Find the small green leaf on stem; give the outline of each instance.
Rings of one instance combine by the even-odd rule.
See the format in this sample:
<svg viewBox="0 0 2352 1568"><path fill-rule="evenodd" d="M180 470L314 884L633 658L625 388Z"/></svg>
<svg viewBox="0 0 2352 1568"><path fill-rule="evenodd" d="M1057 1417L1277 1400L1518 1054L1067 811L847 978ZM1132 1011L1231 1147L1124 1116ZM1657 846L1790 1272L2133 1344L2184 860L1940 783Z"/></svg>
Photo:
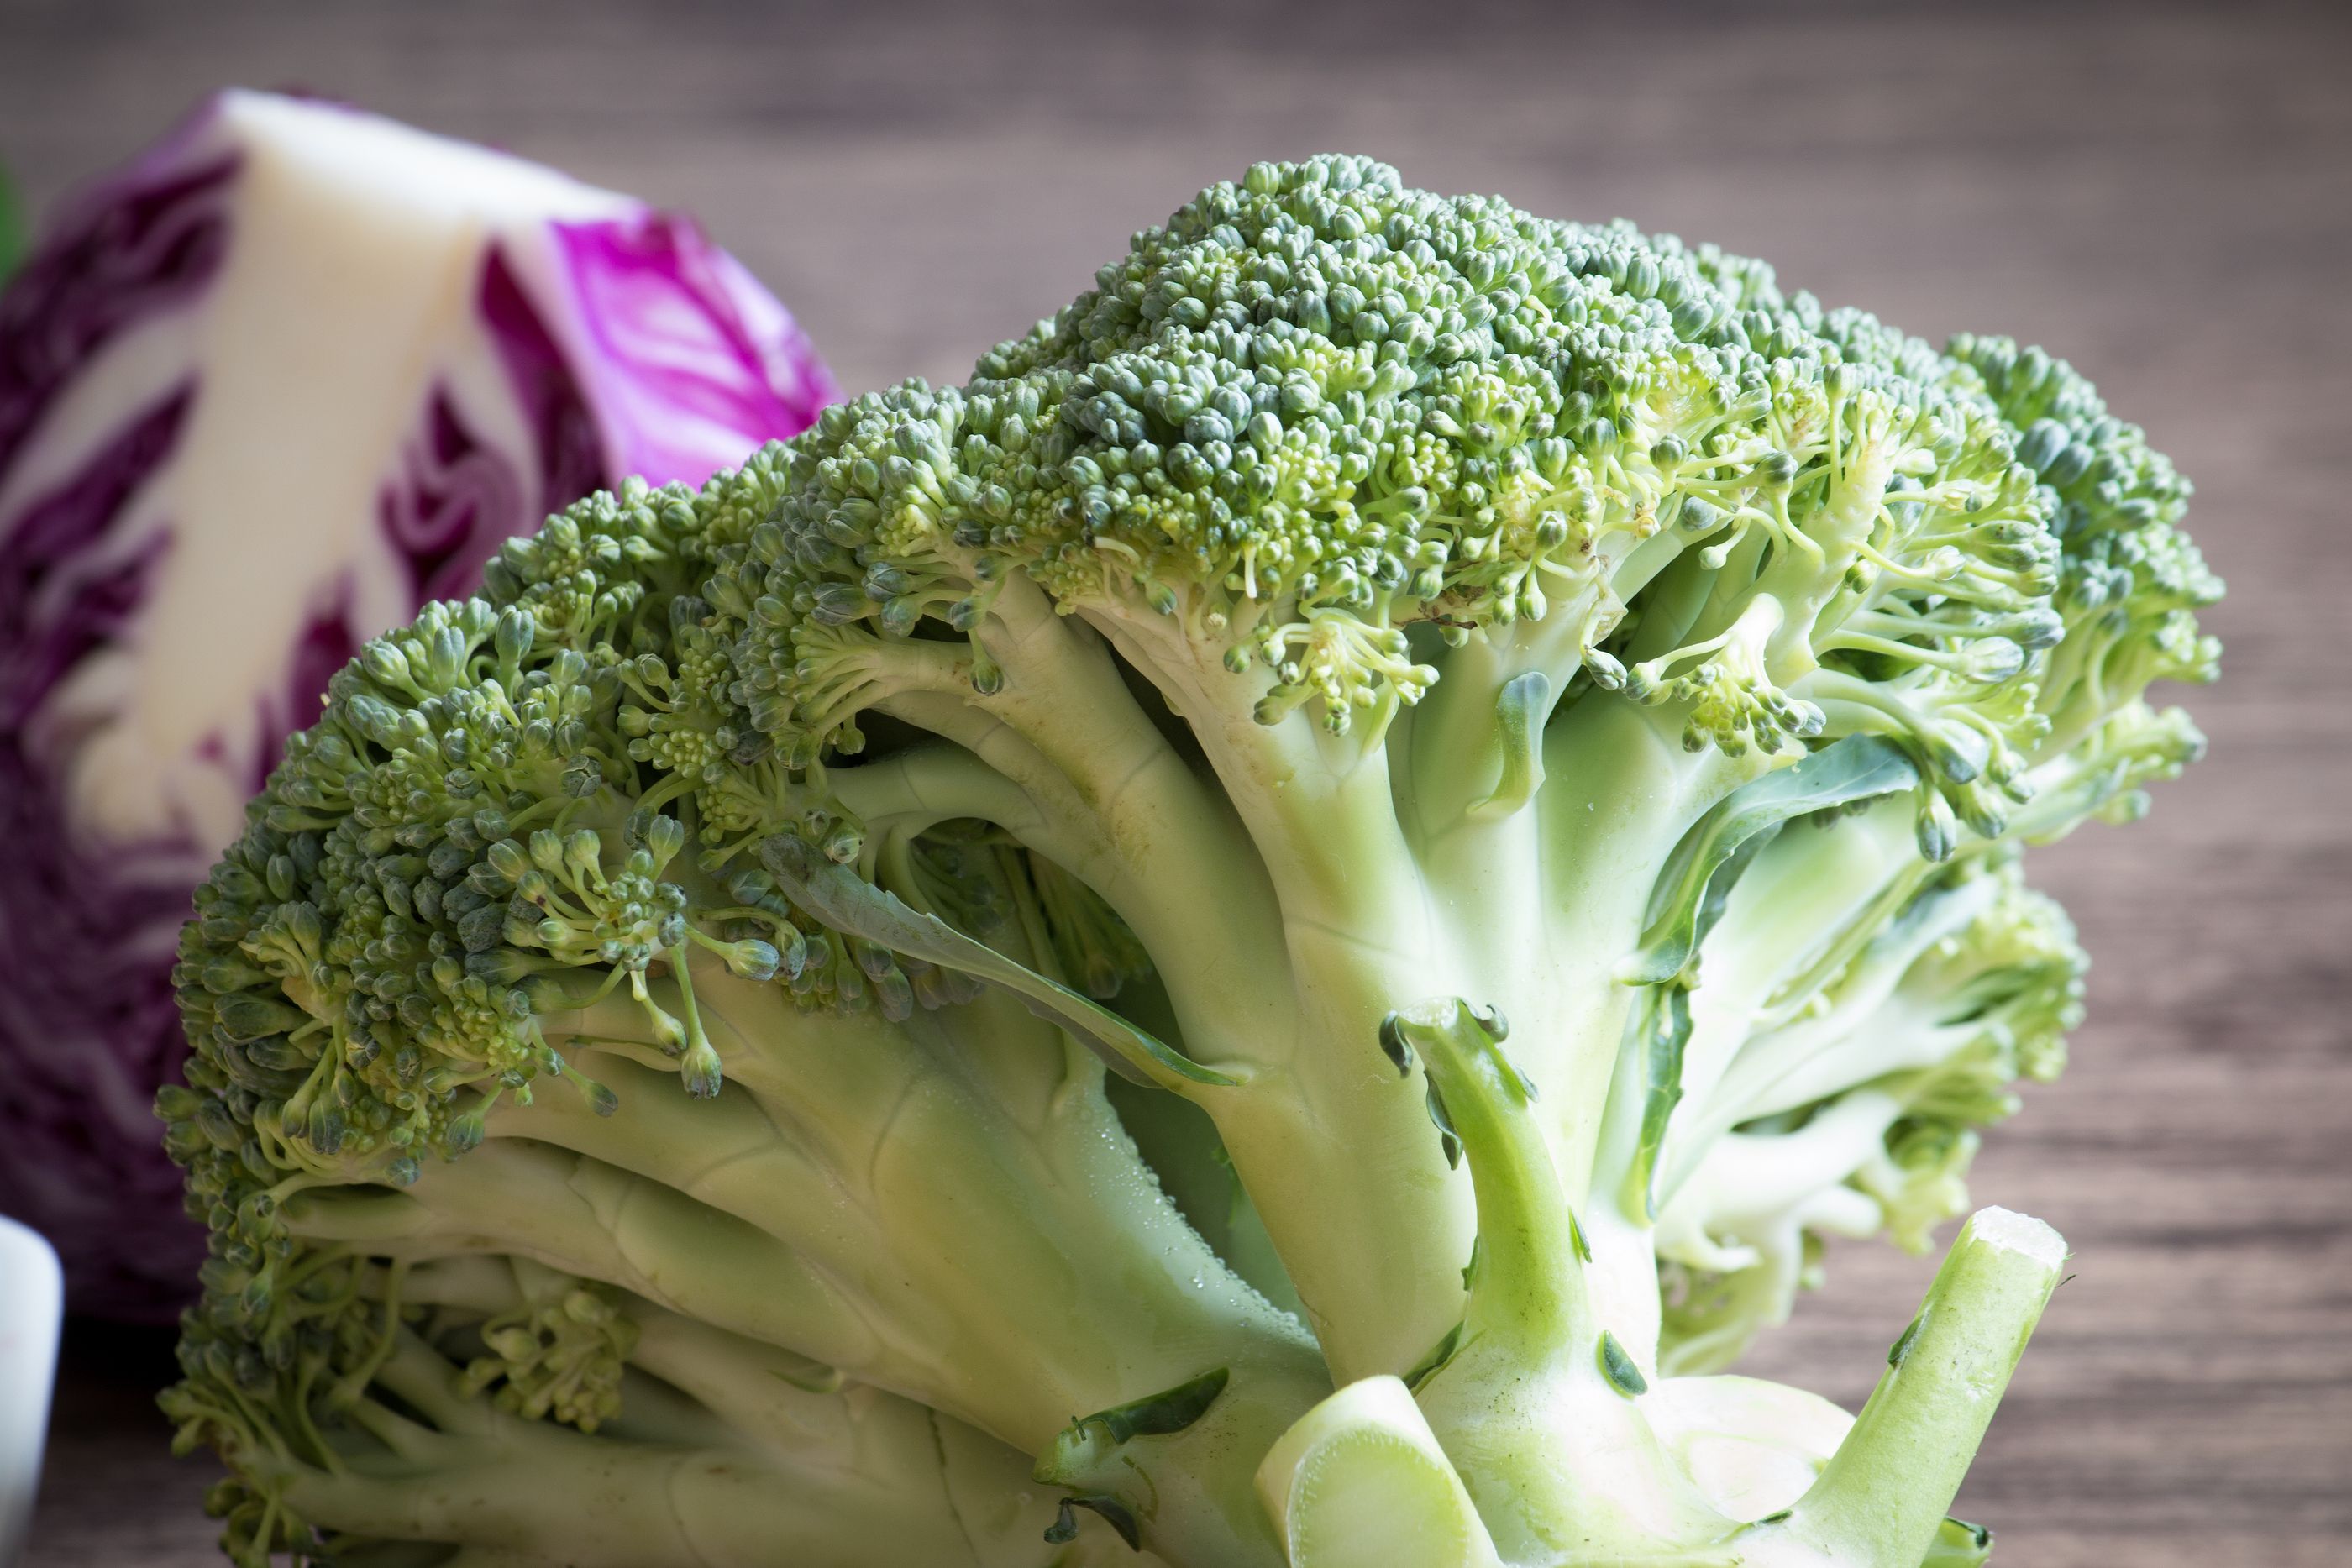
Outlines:
<svg viewBox="0 0 2352 1568"><path fill-rule="evenodd" d="M1465 1325L1457 1322L1419 1363L1404 1375L1403 1380L1408 1389L1416 1391L1445 1365L1459 1347Z"/></svg>
<svg viewBox="0 0 2352 1568"><path fill-rule="evenodd" d="M1628 1398L1636 1397L1647 1392L1648 1386L1645 1377L1612 1333L1604 1330L1599 1337L1597 1357L1602 1373L1616 1388Z"/></svg>

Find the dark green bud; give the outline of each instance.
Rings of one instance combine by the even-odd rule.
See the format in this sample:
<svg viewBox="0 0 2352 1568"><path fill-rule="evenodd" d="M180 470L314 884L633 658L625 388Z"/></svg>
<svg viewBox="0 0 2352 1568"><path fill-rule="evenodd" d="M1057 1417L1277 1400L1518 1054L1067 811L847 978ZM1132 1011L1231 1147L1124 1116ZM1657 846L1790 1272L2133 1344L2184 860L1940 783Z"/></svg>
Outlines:
<svg viewBox="0 0 2352 1568"><path fill-rule="evenodd" d="M1597 1344L1597 1359L1602 1374L1618 1391L1628 1398L1636 1397L1647 1392L1648 1385L1645 1378L1629 1354L1610 1332L1603 1331Z"/></svg>
<svg viewBox="0 0 2352 1568"><path fill-rule="evenodd" d="M688 1092L697 1098L713 1098L719 1092L723 1077L721 1064L717 1053L706 1040L698 1040L691 1044L680 1060L680 1072Z"/></svg>

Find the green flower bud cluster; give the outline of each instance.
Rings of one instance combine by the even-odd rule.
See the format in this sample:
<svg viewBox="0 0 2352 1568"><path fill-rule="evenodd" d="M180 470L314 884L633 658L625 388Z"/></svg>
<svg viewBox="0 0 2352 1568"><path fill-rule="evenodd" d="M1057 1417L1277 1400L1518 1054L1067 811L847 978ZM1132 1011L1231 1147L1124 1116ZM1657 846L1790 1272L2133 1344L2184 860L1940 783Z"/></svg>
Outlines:
<svg viewBox="0 0 2352 1568"><path fill-rule="evenodd" d="M1337 731L1420 699L1439 675L1411 632L1425 622L1449 642L1569 616L1567 672L1683 711L1690 745L1780 751L1864 729L1905 739L1923 764L1922 846L1948 854L1963 824L1993 834L2031 792L2024 776L2048 735L2043 666L2112 565L2072 562L2060 541L2176 509L2185 487L2061 367L1968 339L1946 354L1863 315L1780 294L1766 267L1670 237L1542 221L1496 201L1412 192L1382 165L1343 157L1260 167L1182 208L1051 322L991 352L965 389L908 384L840 406L758 475L747 536L719 547L707 595L732 675L727 701L795 768L864 746L859 715L914 691L994 694L1007 677L976 634L1008 573L1025 573L1069 612L1177 621L1181 646L1205 667L1267 673L1248 703L1265 724L1304 708ZM2141 630L2150 669L2194 668L2210 651L2183 622ZM2180 579L2167 603L2209 597Z"/></svg>
<svg viewBox="0 0 2352 1568"><path fill-rule="evenodd" d="M587 1282L571 1281L559 1299L546 1303L528 1301L483 1322L477 1331L487 1353L467 1364L460 1384L470 1394L490 1389L498 1407L533 1419L552 1419L590 1434L620 1414L622 1373L639 1333L635 1322L617 1310L611 1290Z"/></svg>
<svg viewBox="0 0 2352 1568"><path fill-rule="evenodd" d="M1203 656L1275 676L1257 711L1267 723L1310 705L1328 727L1426 691L1434 672L1412 657L1402 630L1432 621L1451 639L1587 605L1586 653L1624 611L1609 597L1609 571L1674 512L1718 570L1749 528L1793 543L1826 487L1829 423L1824 375L1839 347L1728 258L1632 231L1545 223L1495 201L1413 193L1381 164L1327 159L1256 168L1243 184L1215 186L1137 245L1056 320L985 357L978 381L955 392L911 383L832 411L792 455L793 493L741 549L724 551L710 598L734 638L738 703L794 755L856 747L856 712L896 687L870 650L932 622L937 636L969 632L1007 570L1022 570L1067 609L1138 609L1177 617ZM1934 483L1976 436L1936 392L1866 369L1839 395L1906 411ZM998 675L976 649L967 676L984 692Z"/></svg>
<svg viewBox="0 0 2352 1568"><path fill-rule="evenodd" d="M2053 750L2071 747L2105 716L2136 699L2156 679L2209 682L2218 671L2219 643L2198 631L2194 613L2219 601L2224 588L2179 527L2193 489L2139 429L2111 415L2089 382L2065 362L2005 338L1961 336L1949 345L1952 357L1979 373L1984 397L2019 434L2019 460L2035 472L2066 549L2063 580L2053 602L2064 629L2042 683L2041 706L2053 718Z"/></svg>
<svg viewBox="0 0 2352 1568"><path fill-rule="evenodd" d="M207 1446L219 1451L236 1472L215 1484L205 1498L206 1513L223 1521L223 1551L240 1568L265 1568L279 1553L320 1553L326 1544L260 1477L286 1453L290 1436L316 1432L320 1416L351 1405L364 1386L369 1369L380 1360L400 1311L363 1291L369 1269L362 1260L313 1252L298 1260L272 1309L273 1333L257 1336L213 1321L202 1308L184 1314L177 1356L183 1381L163 1392L158 1403L174 1427L173 1452L184 1457ZM220 1276L240 1266L216 1245L205 1281L209 1303L230 1284Z"/></svg>
<svg viewBox="0 0 2352 1568"><path fill-rule="evenodd" d="M2098 722L2067 751L2034 769L2038 794L2012 821L2011 833L2027 842L2054 839L2091 818L2119 825L2137 820L2150 809L2147 785L2177 778L2184 768L2204 755L2206 739L2185 711L2178 706L2158 710L2141 701L2131 701Z"/></svg>
<svg viewBox="0 0 2352 1568"><path fill-rule="evenodd" d="M1935 1227L1969 1211L1966 1175L1981 1130L2018 1111L2017 1080L2048 1082L2058 1077L2065 1063L2065 1036L2081 1021L2086 957L2076 942L2073 924L2055 902L2024 887L2012 862L1991 872L2000 893L1965 929L1935 944L1903 983L1914 995L1935 997L1934 1008L1921 1015L1948 1050L1932 1067L1894 1076L1885 1086L1904 1102L1905 1113L1885 1134L1885 1156L1863 1167L1852 1183L1878 1200L1885 1212L1885 1229L1897 1244L1917 1254L1931 1249Z"/></svg>

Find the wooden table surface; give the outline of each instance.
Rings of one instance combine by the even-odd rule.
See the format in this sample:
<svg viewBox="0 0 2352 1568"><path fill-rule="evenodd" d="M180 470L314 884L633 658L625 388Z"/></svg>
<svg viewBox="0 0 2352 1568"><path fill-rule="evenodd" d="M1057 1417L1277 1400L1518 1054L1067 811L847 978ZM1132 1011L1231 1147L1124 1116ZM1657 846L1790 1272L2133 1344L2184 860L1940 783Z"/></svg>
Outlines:
<svg viewBox="0 0 2352 1568"><path fill-rule="evenodd" d="M913 373L959 380L976 351L1063 302L1137 227L1258 157L1367 151L1432 188L1496 190L1540 213L1635 220L1773 258L1783 278L1936 337L1964 327L2011 332L2074 359L2200 486L2193 527L2232 591L2209 622L2230 644L2223 685L2193 697L2213 754L2129 831L2094 827L2037 858L2039 878L2073 909L2097 965L2071 1072L1987 1142L1976 1194L2052 1218L2078 1254L1958 1505L1999 1528L2010 1568L2316 1568L2352 1561L2352 1035L2344 1011L2352 911L2352 552L2343 542L2352 404L2352 28L2326 11L1774 6L1512 16L1462 1L1417 7L845 5L803 15L754 4L252 6L177 0L0 0L0 152L36 201L135 148L215 84L302 85L494 142L697 213L795 308L853 389ZM147 1399L170 1364L154 1339L76 1329L32 1561L42 1568L210 1563L203 1461L171 1462ZM1855 1401L1927 1280L1927 1262L1852 1245L1833 1253L1832 1283L1755 1356L1755 1369Z"/></svg>

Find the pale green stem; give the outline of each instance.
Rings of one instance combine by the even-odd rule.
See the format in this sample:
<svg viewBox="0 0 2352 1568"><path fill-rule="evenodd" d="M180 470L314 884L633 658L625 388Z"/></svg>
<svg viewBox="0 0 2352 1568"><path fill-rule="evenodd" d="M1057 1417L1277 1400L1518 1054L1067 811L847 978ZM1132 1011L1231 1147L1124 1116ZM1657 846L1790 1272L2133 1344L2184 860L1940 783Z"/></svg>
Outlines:
<svg viewBox="0 0 2352 1568"><path fill-rule="evenodd" d="M889 753L875 760L827 768L827 780L836 798L871 829L888 824L914 832L943 821L967 818L992 822L1058 862L1084 873L1074 862L1081 852L1018 783L960 747L941 742Z"/></svg>
<svg viewBox="0 0 2352 1568"><path fill-rule="evenodd" d="M1551 707L1577 671L1577 647L1555 647L1570 622L1582 619L1560 609L1539 622L1485 629L1434 657L1441 678L1413 711L1410 745L1402 765L1410 785L1398 793L1411 803L1402 814L1415 843L1429 844L1463 819L1505 781L1511 763L1497 711L1498 698L1514 677L1531 672L1543 674L1549 685L1548 700L1532 726L1538 736Z"/></svg>
<svg viewBox="0 0 2352 1568"><path fill-rule="evenodd" d="M1149 1495L1134 1500L1155 1540L1192 1542L1218 1562L1260 1550L1265 1533L1248 1484L1257 1453L1328 1387L1305 1336L1230 1273L1165 1199L1098 1092L1032 1101L1009 1080L1055 1052L1028 1051L986 1071L988 1003L874 1027L858 1049L801 1050L788 1027L740 1029L785 1004L775 988L710 977L726 1009L713 1020L730 1084L715 1101L689 1102L662 1075L621 1069L622 1110L611 1119L526 1109L512 1123L674 1186L786 1241L847 1290L890 1343L923 1346L928 1377L898 1390L959 1414L1028 1452L1040 1452L1070 1418L1152 1395L1221 1366L1230 1370L1229 1387L1197 1427L1120 1455L1120 1471L1097 1484L1121 1487L1139 1466ZM994 1095L1010 1085L1031 1118L1017 1125ZM813 1158L831 1173L812 1186Z"/></svg>
<svg viewBox="0 0 2352 1568"><path fill-rule="evenodd" d="M1490 1025L1456 1000L1418 1007L1399 1017L1394 1034L1419 1053L1461 1139L1477 1194L1478 1248L1459 1345L1416 1392L1422 1407L1507 1563L1542 1564L1612 1563L1663 1547L1717 1539L1727 1527L1661 1446L1639 1408L1655 1365L1643 1366L1596 1312L1608 1299L1591 1291L1584 1236L1564 1196L1525 1080L1505 1054Z"/></svg>
<svg viewBox="0 0 2352 1568"><path fill-rule="evenodd" d="M468 1252L513 1252L569 1273L622 1287L666 1307L897 1387L922 1386L934 1379L929 1358L889 1346L834 1283L758 1228L661 1186L570 1152L515 1139L494 1139L455 1164L428 1170L409 1191L347 1188L302 1194L283 1209L289 1232L310 1240L353 1242L373 1255L422 1260Z"/></svg>
<svg viewBox="0 0 2352 1568"><path fill-rule="evenodd" d="M947 1500L831 1467L808 1473L761 1464L743 1450L651 1447L508 1416L478 1400L457 1403L446 1393L455 1369L406 1335L383 1372L383 1384L442 1431L406 1427L399 1456L352 1464L336 1476L300 1470L282 1476L285 1500L299 1514L341 1531L392 1540L466 1541L477 1548L553 1555L576 1568L703 1568L715 1562L784 1561L814 1568L861 1568L878 1560L972 1564L979 1560Z"/></svg>
<svg viewBox="0 0 2352 1568"><path fill-rule="evenodd" d="M1016 573L1000 590L981 636L1007 674L1003 690L974 701L1018 732L1069 786L1125 873L1118 887L1097 886L1135 925L1163 969L1223 968L1273 936L1274 904L1250 854L1247 836L1222 793L1198 778L1129 692L1106 645L1083 622L1060 615L1042 590Z"/></svg>
<svg viewBox="0 0 2352 1568"><path fill-rule="evenodd" d="M1469 1158L1477 1226L1477 1249L1463 1331L1463 1347L1481 1346L1480 1354L1537 1368L1564 1344L1573 1347L1596 1333L1585 1287L1582 1236L1560 1186L1547 1142L1532 1110L1537 1091L1505 1054L1502 1018L1482 1019L1460 1001L1449 999L1407 1009L1396 1016L1393 1032L1419 1054Z"/></svg>
<svg viewBox="0 0 2352 1568"><path fill-rule="evenodd" d="M1390 1564L1417 1568L1501 1568L1501 1560L1466 1490L1402 1381L1380 1375L1351 1384L1308 1412L1268 1453L1258 1471L1258 1488L1269 1518L1275 1521L1290 1568L1369 1568Z"/></svg>
<svg viewBox="0 0 2352 1568"><path fill-rule="evenodd" d="M1570 1201L1583 1205L1591 1193L1612 1189L1631 1155L1604 1148L1603 1123L1613 1096L1631 1094L1638 1123L1638 1085L1619 1072L1620 1047L1637 991L1616 978L1617 966L1641 941L1652 893L1678 841L1713 805L1769 766L1763 759L1685 751L1673 717L1612 694L1593 693L1559 716L1548 731L1548 780L1539 801L1543 949L1534 974L1496 977L1488 994L1513 1011L1520 1042L1514 1056L1543 1089L1556 1162Z"/></svg>
<svg viewBox="0 0 2352 1568"><path fill-rule="evenodd" d="M791 1477L855 1477L856 1485L889 1492L905 1510L940 1512L940 1523L969 1535L986 1563L1028 1559L1054 1514L1051 1499L1031 1482L1029 1460L1016 1450L952 1418L871 1385L845 1382L838 1372L774 1346L725 1331L622 1293L619 1309L635 1329L626 1360L662 1381L628 1386L620 1422L602 1431L641 1437L649 1392L674 1388L695 1420L672 1420L673 1442L708 1448L745 1441ZM402 1300L453 1307L488 1318L526 1301L507 1259L446 1259L410 1272Z"/></svg>
<svg viewBox="0 0 2352 1568"><path fill-rule="evenodd" d="M1889 1355L1889 1364L1852 1429L1817 1480L1786 1517L1761 1522L1741 1538L1761 1565L1806 1563L1829 1568L1881 1568L1920 1562L1926 1555L2059 1277L2066 1256L2063 1241L2047 1224L2001 1208L1979 1210L1957 1239L1916 1317Z"/></svg>
<svg viewBox="0 0 2352 1568"><path fill-rule="evenodd" d="M1170 981L1212 999L1222 1014L1221 1038L1254 1045L1268 1009L1279 1009L1289 977L1267 956L1281 952L1278 915L1262 868L1237 828L1211 807L1198 808L1138 784L1110 816L1024 733L965 696L916 691L893 696L877 707L952 743L1013 784L1022 798L990 800L977 788L957 797L982 816L1085 881L1128 922ZM883 800L899 792L884 779Z"/></svg>
<svg viewBox="0 0 2352 1568"><path fill-rule="evenodd" d="M1733 893L1722 919L1699 951L1698 983L1689 997L1693 1030L1684 1055L1683 1100L1674 1114L1659 1160L1660 1202L1710 1142L1741 1116L1732 1104L1717 1105L1715 1091L1748 1046L1754 1020L1779 996L1785 977L1806 968L1862 917L1885 913L1882 894L1922 865L1912 841L1906 800L1860 819L1845 819L1826 829L1801 823L1787 829L1749 868Z"/></svg>
<svg viewBox="0 0 2352 1568"><path fill-rule="evenodd" d="M1263 674L1235 675L1187 639L1180 624L1163 618L1108 604L1087 607L1086 615L1131 664L1149 677L1189 725L1270 877L1286 925L1307 920L1344 930L1366 931L1390 920L1412 876L1412 860L1396 810L1385 754L1376 734L1330 735L1303 708L1274 725L1258 724L1254 712Z"/></svg>
<svg viewBox="0 0 2352 1568"><path fill-rule="evenodd" d="M1396 818L1382 751L1360 737L1328 737L1302 711L1272 727L1255 723L1249 679L1200 664L1178 626L1103 607L1088 616L1188 721L1256 848L1244 862L1252 881L1265 875L1280 903L1279 930L1252 936L1230 966L1182 963L1191 939L1176 937L1179 964L1160 963L1189 1046L1208 1060L1245 1061L1255 1069L1246 1091L1203 1091L1195 1097L1213 1119L1290 1274L1336 1378L1404 1370L1460 1311L1459 1260L1469 1245L1468 1202L1427 1140L1412 1135L1417 1112L1381 1091L1375 1043L1380 1019L1398 1002L1448 984L1422 883ZM1191 919L1229 926L1232 912L1220 901L1190 910ZM1278 995L1259 983L1269 973L1282 979Z"/></svg>

